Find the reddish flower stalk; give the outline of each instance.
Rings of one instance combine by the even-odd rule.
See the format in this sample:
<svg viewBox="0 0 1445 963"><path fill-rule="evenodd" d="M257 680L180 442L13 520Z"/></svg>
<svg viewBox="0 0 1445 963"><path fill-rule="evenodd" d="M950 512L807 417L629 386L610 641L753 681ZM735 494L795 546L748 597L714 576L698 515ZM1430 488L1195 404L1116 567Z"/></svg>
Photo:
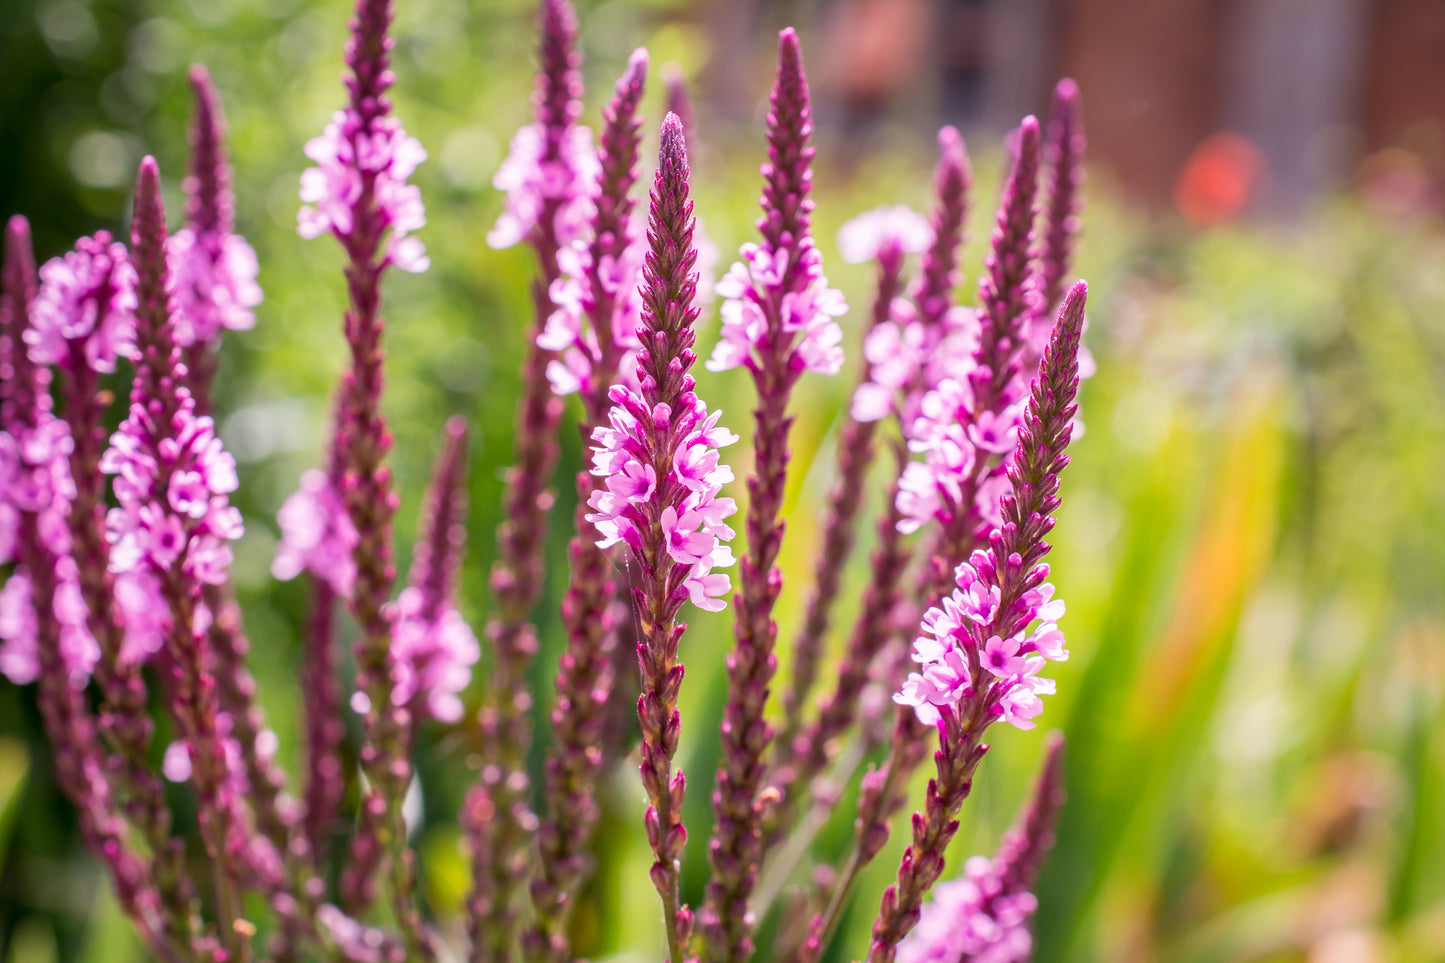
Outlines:
<svg viewBox="0 0 1445 963"><path fill-rule="evenodd" d="M187 198L185 227L169 240L173 285L181 315L177 331L187 369L187 382L201 414L209 414L211 388L216 369L216 350L222 330L250 328L255 323L252 309L262 298L256 282L257 264L254 252L243 238L234 233L234 199L231 188L232 176L225 149L225 125L219 97L204 65L192 65L189 75L195 101L195 113L188 137L192 148L190 172L184 183Z"/></svg>
<svg viewBox="0 0 1445 963"><path fill-rule="evenodd" d="M342 895L347 908L358 915L376 898L381 867L389 864L392 904L412 957L430 958L434 952L413 900L414 856L407 845L401 802L413 775L406 742L410 718L394 701L395 660L391 652L395 611L389 600L395 580L392 526L397 500L387 456L394 442L379 407L384 384L380 279L391 265L417 273L429 266L422 244L410 234L426 223L420 192L406 181L426 155L418 141L406 135L385 96L394 79L389 67L392 11L390 0L358 0L346 51L348 104L334 115L322 136L307 144L307 153L318 165L303 173L299 227L303 237L332 233L346 250L349 306L344 325L352 363L343 377L341 408L334 445L343 467L338 488L355 539L351 554L355 574L348 602L356 623L357 694L351 705L365 716L361 763L369 783L350 860L342 877Z"/></svg>
<svg viewBox="0 0 1445 963"><path fill-rule="evenodd" d="M1081 229L1082 189L1085 173L1083 164L1086 142L1078 84L1066 77L1055 86L1043 148L1046 186L1046 196L1043 210L1044 224L1040 234L1041 242L1037 256L1042 309L1052 314L1061 301L1074 247Z"/></svg>
<svg viewBox="0 0 1445 963"><path fill-rule="evenodd" d="M477 640L456 607L458 573L464 552L466 533L467 424L462 416L449 418L420 517L420 528L408 584L399 597L392 649L397 673L393 702L406 707L412 730L428 718L454 724L463 717L463 709L459 694L471 680L471 668L481 654Z"/></svg>
<svg viewBox="0 0 1445 963"><path fill-rule="evenodd" d="M898 947L898 959L904 963L1025 963L1032 958L1033 942L1028 926L1038 902L1030 891L1037 873L1053 841L1053 829L1064 799L1062 780L1062 736L1056 733L1049 738L1045 764L1036 781L1033 792L993 858L976 857L969 859L961 877L936 887L934 899L923 906L918 925Z"/></svg>
<svg viewBox="0 0 1445 963"><path fill-rule="evenodd" d="M0 274L0 450L6 475L16 486L0 493L0 524L16 542L19 565L5 586L5 599L28 595L6 618L13 631L18 620L23 638L11 636L0 656L0 668L14 677L18 669L38 680L41 717L53 748L57 782L76 807L82 840L106 869L119 902L157 958L172 961L190 957L190 944L174 940L147 865L128 843L129 831L97 753L97 723L84 696L85 679L100 653L84 622L61 595L79 592L65 524L58 516L66 509L65 483L69 474L63 446L52 442L64 437L67 429L51 413L48 370L31 361L26 342L36 290L36 274L27 221L17 215L7 223L3 270ZM22 669L14 663L17 655L30 664ZM8 547L0 558L10 562Z"/></svg>
<svg viewBox="0 0 1445 963"><path fill-rule="evenodd" d="M891 409L897 412L906 432L931 369L945 354L939 347L957 325L951 319L954 291L959 282L958 255L963 238L971 173L962 139L953 127L945 127L939 134L939 159L935 169L936 202L927 226L913 224L906 209L881 209L850 222L853 236L839 238L849 246L874 245L889 232L922 253L919 278L912 294L914 318L906 302L896 303L893 290L884 301L882 284L865 344L865 364L843 441L853 441L855 435L874 436L880 416ZM793 778L805 785L826 766L828 743L843 733L855 718L857 700L878 650L890 638L897 588L911 553L896 531L882 534L862 614L852 636L834 692L826 700L817 721L802 730L802 710L811 687L837 584L851 547L854 518L869 456L860 469L842 459L846 450L840 441L839 481L835 491L853 501L834 503L852 510L830 515L816 577L816 587L797 646L794 683L788 695L785 731L791 737L779 743L779 767L796 752L799 758ZM880 526L898 523L895 484ZM847 545L834 541L846 532Z"/></svg>
<svg viewBox="0 0 1445 963"><path fill-rule="evenodd" d="M103 764L125 814L144 839L151 853L150 871L163 903L167 936L173 945L188 946L200 938L200 923L192 887L186 873L183 840L171 836L171 818L160 779L148 767L153 728L140 666L163 642L164 625L139 575L116 576L110 569L110 547L105 540L106 481L99 467L105 442L105 419L111 396L100 388L100 375L115 370L117 358L134 354L134 271L123 245L102 233L79 240L74 251L48 262L40 271L43 283L32 312L28 350L38 363L55 366L60 373L61 395L71 440L68 468L74 491L65 519L80 594L85 604L86 627L98 643L100 657L93 671L102 697L97 733L109 750Z"/></svg>
<svg viewBox="0 0 1445 963"><path fill-rule="evenodd" d="M921 719L936 720L940 745L934 757L938 775L929 782L925 808L913 818L913 841L904 854L896 882L885 891L874 927L869 963L893 963L898 943L918 921L921 903L944 868L945 850L958 828L957 814L971 789L973 774L988 747L981 742L985 729L999 717L1025 728L1041 707L1037 695L1053 690L1051 682L1035 675L1045 658L1026 654L1036 651L1049 658L1063 658L1062 637L1051 623L1062 607L1048 601L1052 589L1043 583L1049 569L1042 562L1050 547L1044 539L1054 524L1060 473L1069 461L1064 452L1071 436L1078 381L1078 358L1087 288L1080 281L1067 296L1032 390L1014 459L1008 469L1009 492L1002 500L1003 525L991 534L989 548L958 568L958 593L924 618L924 629L936 637L915 643L916 659L928 666L929 676L911 676L898 700L913 705ZM1024 631L1036 617L1047 621L1020 645ZM957 675L945 679L949 668Z"/></svg>
<svg viewBox="0 0 1445 963"><path fill-rule="evenodd" d="M833 319L847 310L840 294L829 288L810 231L811 108L798 40L792 28L780 33L780 60L768 122L768 161L764 166L763 215L757 224L763 243L743 246L743 259L716 288L724 298L722 338L708 364L715 371L741 365L751 371L757 390L754 473L748 480L747 550L741 563L735 632L738 645L728 655L729 696L721 728L722 754L713 796L716 825L708 849L713 872L703 922L713 956L720 961L741 961L751 955L749 900L762 858L760 796L767 773L762 760L773 735L763 716L775 665L776 626L771 615L782 586L782 572L774 567L785 528L780 518L788 458L788 434L793 420L786 410L793 386L806 369L833 375L842 366L841 331Z"/></svg>
<svg viewBox="0 0 1445 963"><path fill-rule="evenodd" d="M596 429L592 472L606 483L589 498L595 513L589 515L606 546L623 540L640 570L635 595L643 638L636 644L644 687L636 707L643 736L640 773L650 801L644 824L656 858L650 876L663 901L670 960L686 960L693 912L681 902L679 891L680 859L688 836L681 820L686 777L672 767L681 728L676 698L685 672L678 658L678 645L686 627L677 617L685 600L712 612L721 610L729 578L710 570L733 564L725 542L734 534L722 520L737 510L731 499L718 497L723 484L732 479L730 470L719 464L717 449L736 440L695 395L692 375L697 274L685 139L677 116L669 114L662 126L660 158L652 193L643 289L642 346L638 355L638 390L614 385L609 426Z"/></svg>
<svg viewBox="0 0 1445 963"><path fill-rule="evenodd" d="M526 872L528 834L537 821L527 808L527 778L524 765L531 738L529 718L532 701L526 678L538 644L531 614L546 581L543 556L552 494L547 488L558 456L557 427L564 406L549 387L548 370L555 353L537 344L538 336L557 307L549 290L559 276L558 252L577 236L590 207L595 160L587 130L577 126L582 88L575 13L568 0L542 0L540 11L539 71L535 95L536 122L519 132L495 184L509 190L509 206L487 239L495 248L526 240L537 253L540 272L532 287L536 323L529 336L516 429L517 464L508 471L503 523L498 530L498 555L490 580L495 609L485 633L495 652L490 685L483 711L483 764L473 793L485 792L492 818L466 827L473 851L473 891L467 902L473 960L504 960L510 955L517 926L515 898ZM484 808L480 797L467 811Z"/></svg>
<svg viewBox="0 0 1445 963"><path fill-rule="evenodd" d="M604 759L603 736L613 680L612 655L616 640L613 607L616 590L611 553L597 546L587 519L588 503L599 482L589 471L577 475L576 535L569 544L570 582L562 604L562 620L567 639L555 683L558 697L551 715L554 747L547 756L546 813L538 829L539 866L529 888L536 918L522 938L528 958L563 963L572 957L566 931L572 897L587 873L586 843L600 814L594 798L596 779ZM636 180L642 120L636 114L644 88L647 65L646 51L635 52L605 111L599 156L601 172L592 238L577 304L584 312L593 335L592 343L576 337L576 349L586 363L586 378L577 382L587 416L581 428L585 439L608 421L607 387L615 380L623 359L634 380L638 299L634 272L619 270L642 245L632 243L629 225L635 204L630 192ZM603 278L604 263L623 276Z"/></svg>
<svg viewBox="0 0 1445 963"><path fill-rule="evenodd" d="M100 463L101 471L119 476L115 488L120 506L107 516L107 536L112 544L110 567L119 573L134 573L148 581L169 615L164 648L174 674L171 690L173 712L189 756L202 837L214 866L218 937L232 958L244 958L250 950L240 904L247 835L236 776L229 767L224 737L218 726L217 684L209 663L201 587L223 582L231 559L227 542L241 535L241 517L225 498L236 486L234 461L222 449L208 417L198 416L183 380L185 372L175 334L175 305L170 296L166 257L167 236L156 162L144 158L138 174L132 240L137 278L136 367L129 412Z"/></svg>
<svg viewBox="0 0 1445 963"><path fill-rule="evenodd" d="M802 628L794 645L793 678L784 699L785 720L777 738L771 785L778 790L782 801L769 813L765 829L765 849L769 848L785 830L796 805L788 796L794 784L807 785L827 763L826 746L814 741L816 725L808 726L809 737L802 737L804 718L843 573L854 543L856 523L869 467L875 458L877 422L847 418L839 437L837 451L837 480L830 492L822 542ZM863 625L869 625L865 645L878 640L872 629L885 623L896 603L888 583L895 584L907 559L902 540L894 531L879 530L884 535L873 557L873 578L865 591ZM887 321L893 301L902 291L905 248L900 234L883 237L874 253L880 270L868 331ZM871 655L865 653L859 662L852 644L840 668L840 692L846 679L857 677L857 687L843 712L845 729L854 714L853 700L866 681ZM872 379L872 365L866 361L860 373L860 384ZM824 735L823 743L839 733Z"/></svg>

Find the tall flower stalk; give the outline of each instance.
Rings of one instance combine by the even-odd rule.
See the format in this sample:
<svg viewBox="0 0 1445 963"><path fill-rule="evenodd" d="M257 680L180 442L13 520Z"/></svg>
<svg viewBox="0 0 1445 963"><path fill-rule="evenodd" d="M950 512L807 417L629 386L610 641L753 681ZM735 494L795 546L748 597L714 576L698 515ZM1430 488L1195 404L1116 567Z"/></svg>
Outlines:
<svg viewBox="0 0 1445 963"><path fill-rule="evenodd" d="M680 860L687 836L681 820L686 777L673 764L681 729L677 700L684 673L678 650L686 625L677 618L686 600L707 611L720 611L730 587L728 576L711 571L734 563L726 543L735 534L723 521L737 510L732 499L718 496L722 485L732 480L731 470L719 463L718 448L736 441L695 394L692 375L697 274L686 145L680 121L670 113L662 125L660 156L651 196L642 296L641 346L637 358L638 387L613 386L608 425L593 432L593 471L605 484L589 498L602 546L623 542L639 570L635 597L642 639L636 644L644 688L637 704L642 733L641 778L650 803L644 822L655 857L650 876L662 899L670 960L679 963L687 958L693 915L679 895Z"/></svg>
<svg viewBox="0 0 1445 963"><path fill-rule="evenodd" d="M735 625L737 644L727 658L729 689L721 731L722 755L712 799L716 824L708 849L714 877L709 884L703 924L714 959L739 962L751 954L749 901L762 859L762 792L766 775L764 756L773 734L763 715L775 667L776 624L771 616L783 584L782 572L775 567L784 531L781 513L788 459L789 397L805 370L835 375L842 365L841 331L834 319L847 311L841 294L829 287L811 234L811 107L798 38L790 27L780 34L778 69L767 126L768 160L763 166L762 216L757 223L762 242L743 245L742 258L716 288L724 300L722 337L707 365L712 371L744 366L754 379L759 403L754 413L754 471L748 480L747 548L741 563Z"/></svg>
<svg viewBox="0 0 1445 963"><path fill-rule="evenodd" d="M353 912L362 912L377 896L376 867L389 864L393 907L413 956L430 956L430 944L412 900L414 857L408 847L400 805L412 775L406 736L410 722L405 707L394 704L395 659L391 650L395 613L389 602L395 580L391 524L398 503L386 457L394 443L379 406L384 384L380 280L390 266L418 273L429 265L421 243L409 234L426 223L419 191L406 181L427 153L392 115L386 92L395 80L389 68L391 7L389 0L358 0L346 53L348 104L334 115L322 136L307 144L307 155L317 164L302 175L300 230L305 238L331 233L346 251L349 306L343 325L352 363L344 375L334 444L341 464L339 495L356 538L351 554L355 575L348 601L356 623L357 692L351 706L365 718L361 761L369 786L362 803L361 822L342 881L344 901Z"/></svg>
<svg viewBox="0 0 1445 963"><path fill-rule="evenodd" d="M869 963L891 963L898 943L917 922L922 901L943 870L945 849L958 829L957 813L971 791L973 774L987 749L981 738L990 724L999 719L1027 729L1043 706L1039 696L1053 691L1053 682L1037 675L1047 660L1068 657L1055 621L1063 612L1062 602L1053 599L1045 558L1051 546L1044 540L1055 524L1060 474L1066 464L1078 383L1078 356L1087 289L1080 281L1066 297L1032 389L1014 458L1007 471L1009 491L1001 501L1002 525L990 535L989 546L956 567L954 593L925 614L914 654L924 672L911 675L896 699L914 707L920 721L937 728L936 777L929 782L924 810L914 818L912 841L903 856L896 883L886 889L873 929Z"/></svg>
<svg viewBox="0 0 1445 963"><path fill-rule="evenodd" d="M590 498L601 482L588 471L577 475L576 534L569 544L570 579L561 612L567 640L556 677L557 699L551 715L554 745L547 758L546 808L537 833L539 866L530 888L535 920L524 935L523 946L530 958L564 963L571 958L566 928L573 897L587 870L586 844L599 815L594 786L603 762L604 727L614 679L613 655L618 629L613 609L617 588L610 551L598 546L587 518ZM635 51L605 110L598 158L600 171L590 241L574 240L563 265L571 269L558 284L561 304L539 337L563 355L550 363L551 384L559 394L577 390L585 409L581 429L585 439L607 424L609 386L618 378L635 385L641 300L638 286L646 240L634 226L634 188L642 122L637 112L645 85L649 57L642 49Z"/></svg>
<svg viewBox="0 0 1445 963"><path fill-rule="evenodd" d="M210 417L196 415L194 401L184 384L185 370L175 332L176 309L171 297L166 258L166 229L157 166L147 157L138 174L132 240L137 278L135 347L136 367L128 413L99 464L102 471L116 477L115 492L119 506L108 513L106 527L112 571L138 575L170 617L163 631L165 655L175 669L170 701L197 797L201 833L214 868L218 937L230 956L243 958L248 952L248 925L240 916L248 836L237 777L229 763L226 737L218 725L219 706L206 632L211 615L202 598L203 586L223 583L232 557L228 543L242 534L241 517L226 498L238 485L234 461L222 448Z"/></svg>
<svg viewBox="0 0 1445 963"><path fill-rule="evenodd" d="M473 960L507 960L517 930L516 897L526 874L527 844L537 819L528 810L525 762L531 739L529 716L532 700L526 680L537 645L532 612L543 587L547 515L554 498L548 487L558 454L557 429L563 406L550 387L549 368L555 373L556 354L539 336L558 307L551 290L560 275L559 256L583 232L593 208L592 187L598 173L589 130L576 123L581 111L582 86L575 14L568 0L542 0L539 15L539 69L534 97L535 122L519 131L494 185L508 192L507 207L488 236L489 244L500 249L525 240L537 254L539 273L533 281L534 325L528 336L515 434L517 463L508 471L503 523L498 529L498 556L490 581L496 611L485 632L495 656L483 717L483 765L467 806L467 828L473 854L473 889L468 908Z"/></svg>

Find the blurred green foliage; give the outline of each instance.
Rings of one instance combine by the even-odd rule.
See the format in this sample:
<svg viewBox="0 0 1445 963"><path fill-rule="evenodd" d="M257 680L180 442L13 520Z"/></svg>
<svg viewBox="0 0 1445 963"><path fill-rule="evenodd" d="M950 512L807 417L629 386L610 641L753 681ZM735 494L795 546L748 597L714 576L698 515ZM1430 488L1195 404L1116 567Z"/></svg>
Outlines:
<svg viewBox="0 0 1445 963"><path fill-rule="evenodd" d="M1042 721L1067 731L1070 800L1039 890L1038 960L1302 961L1445 960L1445 603L1445 271L1445 239L1437 222L1385 220L1348 197L1323 204L1296 225L1194 232L1133 212L1093 185L1079 273L1091 281L1091 342L1100 370L1084 391L1085 432L1068 471L1054 562L1072 653ZM142 151L159 157L174 219L185 156L186 64L207 63L227 103L241 230L258 250L267 297L255 330L229 336L218 389L223 437L241 464L247 532L235 565L264 704L286 760L297 760L299 586L270 581L275 511L322 448L329 393L342 365L340 252L294 235L302 147L342 99L338 81L348 6L343 0L8 0L0 26L0 214L28 214L42 259L60 253L77 234L125 226L129 183ZM533 261L525 250L490 251L483 238L501 203L488 181L530 108L531 3L520 0L418 0L398 5L396 111L432 154L417 176L429 208L430 273L387 280L390 362L386 409L395 431L402 571L422 489L445 414L463 412L474 426L471 534L462 608L477 627L487 618L486 580L511 434ZM142 954L75 836L73 816L55 787L32 695L0 681L0 961L128 961ZM604 786L598 874L578 906L575 944L590 957L657 958L660 941L635 773L619 764ZM884 202L927 206L928 136L887 130L844 164L826 128L819 133L816 228L834 278L856 306L868 303L869 271L842 266L830 240L849 215ZM700 898L730 615L696 614L685 644L682 765L690 776L685 894ZM852 379L850 374L801 386L782 563L790 588L778 613L784 647L799 618L839 414ZM417 838L426 897L442 926L455 926L467 874L453 815L470 776L467 732L426 731L417 757L426 803ZM707 36L664 3L613 2L582 9L590 122L634 43L694 75L708 59ZM762 128L713 119L702 102L694 184L699 212L726 260L754 219ZM954 845L952 866L997 844L1042 753L1041 734L999 730ZM573 494L558 483L536 682L540 766ZM863 880L834 960L856 955L904 843L900 831ZM972 138L982 162L967 263L971 292L997 180L993 136ZM742 376L701 374L701 391L735 429L747 429L751 389ZM813 846L820 859L836 858L851 832L850 794ZM561 480L581 467L581 442L567 428ZM764 102L766 59L735 77ZM193 821L187 797L173 795L183 826ZM655 82L646 115L662 113ZM747 445L731 453L743 476Z"/></svg>

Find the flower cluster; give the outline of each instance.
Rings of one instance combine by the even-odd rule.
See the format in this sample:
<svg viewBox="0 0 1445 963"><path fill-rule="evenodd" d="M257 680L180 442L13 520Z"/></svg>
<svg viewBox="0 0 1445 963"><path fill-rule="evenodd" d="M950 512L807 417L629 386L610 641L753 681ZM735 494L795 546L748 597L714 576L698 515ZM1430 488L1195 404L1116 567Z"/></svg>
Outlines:
<svg viewBox="0 0 1445 963"><path fill-rule="evenodd" d="M676 415L665 402L650 409L638 394L622 386L614 386L608 394L614 405L610 415L611 424L595 429L592 474L604 479L604 487L593 492L588 503L596 510L587 516L601 535L598 544L604 548L622 540L635 550L642 550L642 529L653 523L652 512L661 525L667 551L674 564L691 567L683 585L692 603L707 611L721 611L731 587L729 577L711 570L730 567L735 561L728 544L735 532L723 521L737 511L733 498L719 496L722 486L734 480L731 467L720 463L718 449L738 441L738 436L717 424L720 412L708 413L705 403L689 392ZM667 465L661 478L655 465Z"/></svg>
<svg viewBox="0 0 1445 963"><path fill-rule="evenodd" d="M107 515L107 535L112 544L111 569L118 573L145 570L164 572L179 563L185 576L203 584L223 584L232 558L229 541L239 538L243 530L241 515L226 498L237 486L236 463L215 435L211 417L195 415L189 395L181 391L181 404L170 425L156 426L144 406L135 402L100 463L102 472L115 476L114 489L119 505Z"/></svg>
<svg viewBox="0 0 1445 963"><path fill-rule="evenodd" d="M961 305L949 308L938 325L924 323L912 301L899 297L890 304L889 319L875 326L864 339L864 355L870 366L872 378L857 387L852 401L851 414L856 420L867 422L877 421L894 412L899 414L904 434L911 442L920 437L927 427L918 424L927 390L970 366L977 341L976 313L970 308Z"/></svg>
<svg viewBox="0 0 1445 963"><path fill-rule="evenodd" d="M601 362L603 346L598 342L598 333L588 321L596 307L596 298L589 280L593 267L589 245L579 238L562 247L556 256L560 277L551 284L550 295L557 307L536 340L539 347L560 354L548 362L546 372L553 391L559 395L602 390L606 385L594 384L593 369ZM640 344L637 333L642 308L639 290L646 247L645 235L628 224L629 239L620 257L604 256L595 269L597 281L611 299L612 310L609 328L619 363L615 381L633 388L637 387L636 352Z"/></svg>
<svg viewBox="0 0 1445 963"><path fill-rule="evenodd" d="M419 141L405 133L399 120L390 116L374 118L368 126L351 107L337 111L321 135L306 143L305 154L317 164L302 173L300 196L305 203L298 215L298 232L307 239L333 232L344 244L358 228L358 209L368 188L380 224L368 224L362 229L379 233L390 229L384 261L412 274L425 271L430 264L421 241L408 235L426 225L425 211L419 188L406 182L428 153Z"/></svg>
<svg viewBox="0 0 1445 963"><path fill-rule="evenodd" d="M548 131L541 123L521 127L513 137L508 156L494 177L493 186L507 194L506 207L487 236L488 244L500 250L526 240L550 205L555 206L553 225L557 242L562 247L584 238L593 212L593 196L600 172L591 129L583 125L570 125L562 136L556 158L548 158Z"/></svg>
<svg viewBox="0 0 1445 963"><path fill-rule="evenodd" d="M271 567L272 575L281 580L291 580L305 570L327 583L338 596L349 597L356 577L356 567L353 552L359 537L340 494L325 473L315 468L302 473L299 489L287 498L276 517L282 533Z"/></svg>
<svg viewBox="0 0 1445 963"><path fill-rule="evenodd" d="M219 249L213 256L192 228L184 228L169 237L167 244L168 269L177 308L175 338L182 347L210 343L224 330L245 330L255 326L253 309L262 301L262 291L257 283L258 263L254 251L243 236L228 233L217 239Z"/></svg>
<svg viewBox="0 0 1445 963"><path fill-rule="evenodd" d="M859 264L874 260L887 249L895 249L904 254L922 254L933 241L933 231L926 218L907 205L881 206L855 216L840 228L837 237L839 252L846 263Z"/></svg>
<svg viewBox="0 0 1445 963"><path fill-rule="evenodd" d="M417 586L408 586L397 598L392 647L395 664L392 703L399 707L407 706L425 710L425 715L442 722L453 723L462 719L463 707L459 695L471 680L471 668L480 657L480 646L472 630L453 604L444 601L436 612L428 612L424 594Z"/></svg>
<svg viewBox="0 0 1445 963"><path fill-rule="evenodd" d="M1033 940L1028 925L1037 907L1037 898L1030 892L1003 893L1004 882L992 861L986 857L976 856L967 861L962 877L937 885L931 902L924 905L917 925L899 946L897 960L902 963L1026 963L1031 959Z"/></svg>
<svg viewBox="0 0 1445 963"><path fill-rule="evenodd" d="M749 242L740 247L741 258L715 286L715 293L722 298L720 339L705 367L715 372L742 366L756 372L762 364L761 353L785 350L787 370L794 375L805 370L835 375L843 364L842 331L835 319L846 313L848 307L840 291L829 287L821 262L822 258L808 237L789 271L790 251ZM792 345L789 350L773 344L774 337Z"/></svg>
<svg viewBox="0 0 1445 963"><path fill-rule="evenodd" d="M114 372L117 359L133 356L135 335L135 272L124 245L103 231L79 240L73 250L44 264L40 269L41 287L32 309L32 323L25 336L35 364L70 367L82 362L96 372Z"/></svg>
<svg viewBox="0 0 1445 963"><path fill-rule="evenodd" d="M1020 621L1026 626L1038 623L1031 631L1021 630L1004 639L990 631L999 620L1000 594L997 565L990 550L980 550L955 569L956 590L922 617L923 635L914 641L913 658L923 669L910 674L894 701L913 707L920 723L938 725L941 706L954 707L981 694L990 714L1023 730L1035 727L1031 720L1043 710L1039 696L1055 692L1055 681L1037 676L1047 661L1066 661L1068 653L1056 621L1064 614L1064 601L1053 598L1053 585L1046 582L1024 593L1018 604Z"/></svg>

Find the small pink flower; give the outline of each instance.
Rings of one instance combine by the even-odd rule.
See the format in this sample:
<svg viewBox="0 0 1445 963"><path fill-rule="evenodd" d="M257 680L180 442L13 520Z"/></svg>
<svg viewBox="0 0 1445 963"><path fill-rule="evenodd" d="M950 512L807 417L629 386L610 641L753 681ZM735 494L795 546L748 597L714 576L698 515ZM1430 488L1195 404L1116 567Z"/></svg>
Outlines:
<svg viewBox="0 0 1445 963"><path fill-rule="evenodd" d="M1016 638L1003 639L996 635L989 638L980 659L980 663L984 669L1001 678L1014 675L1023 670L1025 663L1024 658L1019 655L1020 643Z"/></svg>

